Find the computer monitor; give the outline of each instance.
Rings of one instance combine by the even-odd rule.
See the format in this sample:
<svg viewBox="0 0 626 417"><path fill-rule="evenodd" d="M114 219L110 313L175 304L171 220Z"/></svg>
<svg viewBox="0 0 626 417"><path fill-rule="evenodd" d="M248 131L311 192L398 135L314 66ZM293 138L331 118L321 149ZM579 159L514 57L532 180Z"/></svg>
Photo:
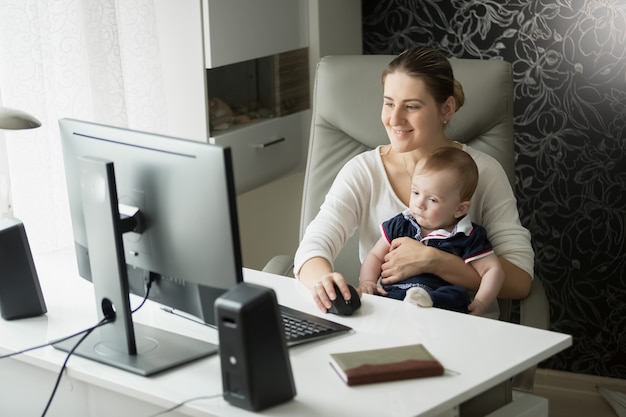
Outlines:
<svg viewBox="0 0 626 417"><path fill-rule="evenodd" d="M80 276L93 282L99 318L103 319L114 308L115 321L100 328L86 339L76 352L80 355L143 375L149 375L216 352L218 347L206 342L163 331L133 322L128 295L131 291L143 297L147 281L151 283L150 298L196 316L214 325L214 302L221 295L242 281L242 266L231 154L229 148L72 119L60 119L59 124L73 232ZM75 341L71 340L55 347L69 351Z"/></svg>

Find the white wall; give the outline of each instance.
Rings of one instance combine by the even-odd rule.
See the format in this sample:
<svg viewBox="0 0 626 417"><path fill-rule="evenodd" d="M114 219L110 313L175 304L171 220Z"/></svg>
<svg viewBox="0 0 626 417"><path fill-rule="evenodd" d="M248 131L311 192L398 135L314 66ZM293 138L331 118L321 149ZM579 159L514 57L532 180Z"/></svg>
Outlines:
<svg viewBox="0 0 626 417"><path fill-rule="evenodd" d="M245 267L256 269L261 269L274 255L292 255L297 247L299 242L298 236L302 190L303 172L300 171L279 179L271 183L241 195L237 198L243 262Z"/></svg>

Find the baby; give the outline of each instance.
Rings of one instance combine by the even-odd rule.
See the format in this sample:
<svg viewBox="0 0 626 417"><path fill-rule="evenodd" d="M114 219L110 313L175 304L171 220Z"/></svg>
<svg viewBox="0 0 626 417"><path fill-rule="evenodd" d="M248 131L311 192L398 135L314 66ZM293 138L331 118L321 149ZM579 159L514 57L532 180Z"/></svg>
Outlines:
<svg viewBox="0 0 626 417"><path fill-rule="evenodd" d="M379 294L409 302L424 307L435 307L478 315L482 315L488 305L495 300L504 280L504 271L488 239L484 228L471 222L468 214L471 198L478 183L478 170L474 161L468 153L454 147L443 147L418 161L413 175L409 209L382 224L382 236L365 258L360 271L359 286L362 293ZM378 285L382 264L393 239L404 236L414 238L422 243L459 256L472 266L481 275L481 284L472 302L465 287L453 285L433 274L423 274L389 285Z"/></svg>

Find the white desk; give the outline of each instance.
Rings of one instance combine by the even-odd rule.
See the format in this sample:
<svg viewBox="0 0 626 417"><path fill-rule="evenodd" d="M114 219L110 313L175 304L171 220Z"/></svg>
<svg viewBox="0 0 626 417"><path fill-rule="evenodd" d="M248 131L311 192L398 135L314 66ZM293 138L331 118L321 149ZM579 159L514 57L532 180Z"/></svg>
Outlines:
<svg viewBox="0 0 626 417"><path fill-rule="evenodd" d="M291 348L290 355L297 392L295 400L263 411L264 416L434 416L451 412L461 403L570 346L571 336L435 309L427 309L392 300L365 295L359 312L353 317L326 316L356 329L354 333ZM146 378L78 357L72 357L47 416L147 416L191 398L222 393L219 356L213 356L168 372ZM72 250L37 258L36 262L48 309L47 316L13 321L0 320L0 354L15 351L67 335L91 326L96 323L96 308L91 284L78 277ZM329 354L334 352L399 345L422 342L450 372L440 377L347 387L328 365ZM64 352L48 347L9 359L0 360L0 416L40 415L52 390L57 373L65 357ZM217 343L217 331L164 312L149 302L135 316L135 321ZM321 315L305 292L299 288L295 280L246 269L244 273L246 281L269 286L275 290L281 304ZM253 414L230 405L220 397L191 402L167 416L248 416Z"/></svg>

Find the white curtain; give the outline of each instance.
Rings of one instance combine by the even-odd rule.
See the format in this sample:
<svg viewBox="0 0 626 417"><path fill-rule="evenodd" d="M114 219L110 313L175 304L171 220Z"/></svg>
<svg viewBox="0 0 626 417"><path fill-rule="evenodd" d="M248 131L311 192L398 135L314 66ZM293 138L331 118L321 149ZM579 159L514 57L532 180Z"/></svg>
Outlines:
<svg viewBox="0 0 626 417"><path fill-rule="evenodd" d="M30 112L44 124L39 129L18 131L0 131L0 216L7 211L24 222L33 252L50 251L71 245L72 237L57 119L68 117L142 130L159 132L166 130L165 98L152 0L0 0L0 105Z"/></svg>

